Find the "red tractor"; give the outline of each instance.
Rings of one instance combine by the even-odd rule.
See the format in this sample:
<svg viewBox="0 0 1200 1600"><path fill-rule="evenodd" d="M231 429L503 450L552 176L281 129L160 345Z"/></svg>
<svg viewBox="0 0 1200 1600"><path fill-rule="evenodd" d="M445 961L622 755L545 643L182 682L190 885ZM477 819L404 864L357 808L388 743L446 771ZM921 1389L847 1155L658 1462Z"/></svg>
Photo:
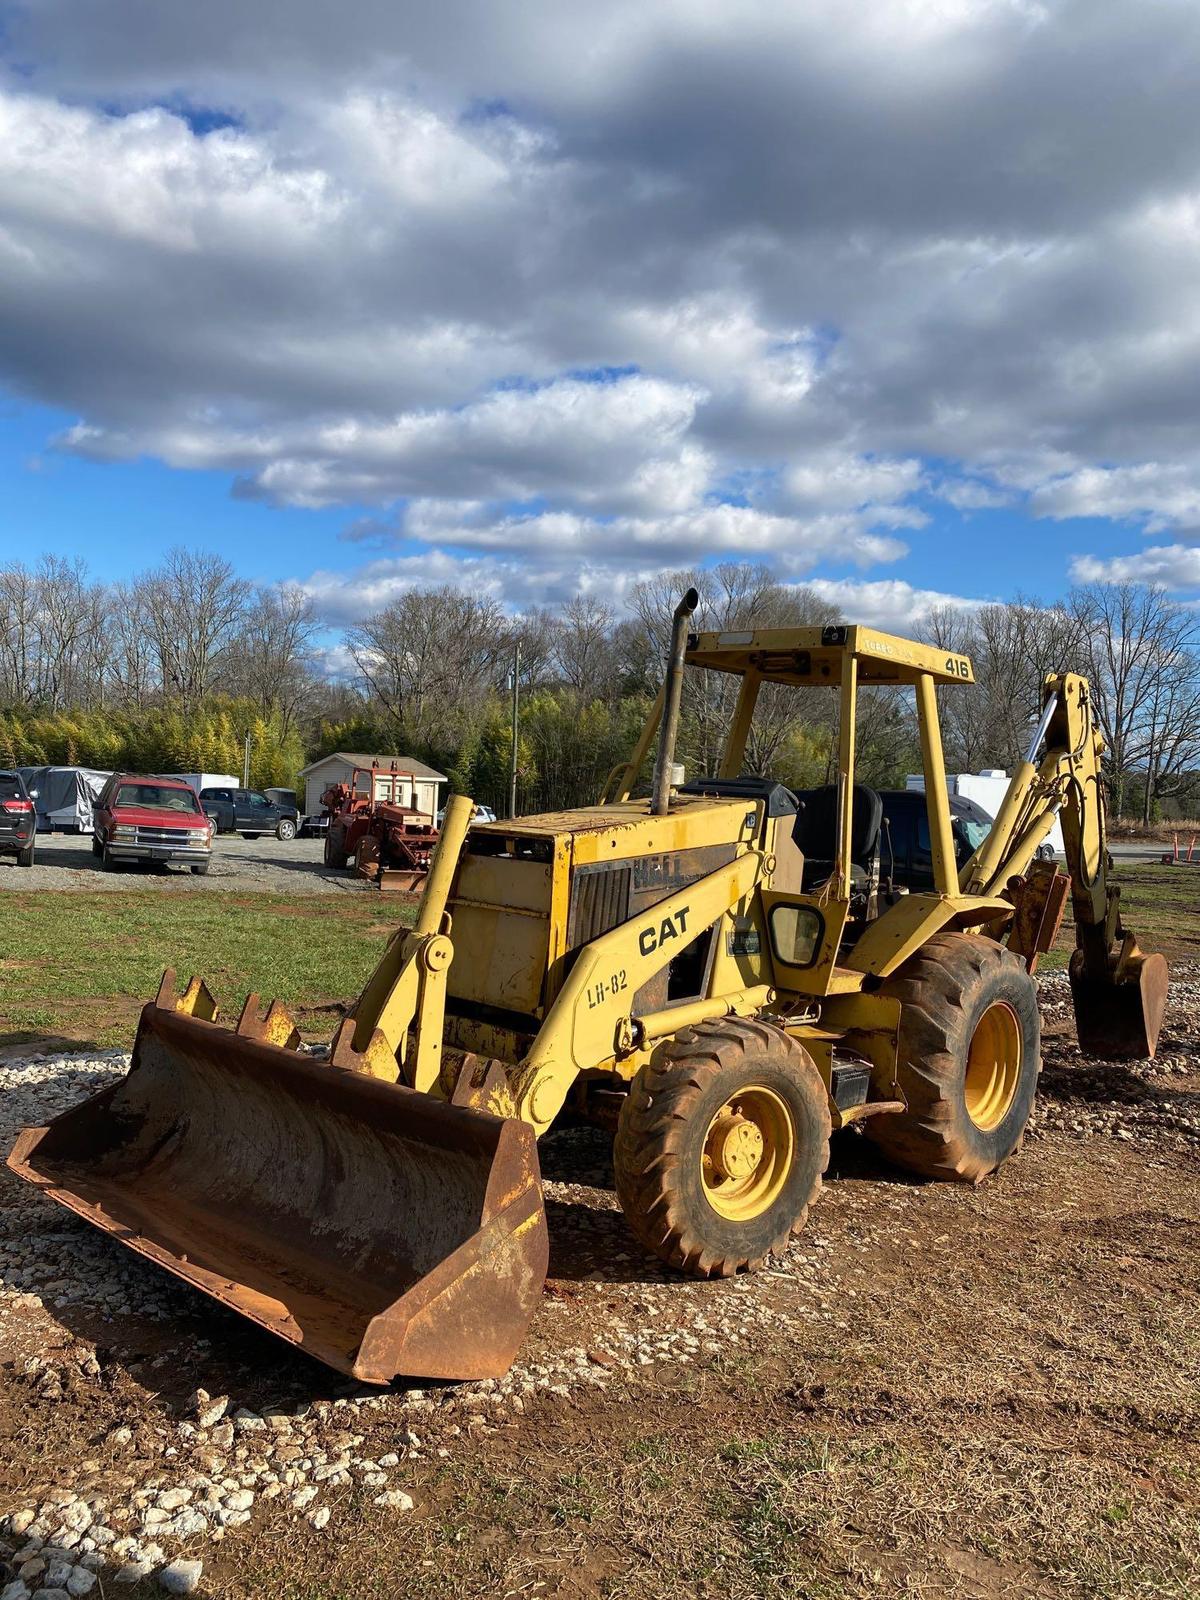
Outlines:
<svg viewBox="0 0 1200 1600"><path fill-rule="evenodd" d="M333 783L320 797L330 817L324 848L325 865L342 869L352 861L357 872L387 890L412 890L422 886L439 833L432 818L404 801L417 795L413 773L375 768L355 768L349 783Z"/></svg>

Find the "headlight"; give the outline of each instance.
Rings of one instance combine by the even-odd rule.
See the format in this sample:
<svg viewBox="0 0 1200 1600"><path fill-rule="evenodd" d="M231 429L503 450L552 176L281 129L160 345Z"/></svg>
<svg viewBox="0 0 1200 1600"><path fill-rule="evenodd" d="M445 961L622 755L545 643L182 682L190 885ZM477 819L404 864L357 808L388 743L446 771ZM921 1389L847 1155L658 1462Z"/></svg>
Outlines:
<svg viewBox="0 0 1200 1600"><path fill-rule="evenodd" d="M209 843L210 836L209 829L205 828L203 829L194 829L188 831L188 843L196 845L204 845Z"/></svg>
<svg viewBox="0 0 1200 1600"><path fill-rule="evenodd" d="M117 839L132 839L136 837L136 827L132 825L119 824L114 826L113 833L113 837Z"/></svg>

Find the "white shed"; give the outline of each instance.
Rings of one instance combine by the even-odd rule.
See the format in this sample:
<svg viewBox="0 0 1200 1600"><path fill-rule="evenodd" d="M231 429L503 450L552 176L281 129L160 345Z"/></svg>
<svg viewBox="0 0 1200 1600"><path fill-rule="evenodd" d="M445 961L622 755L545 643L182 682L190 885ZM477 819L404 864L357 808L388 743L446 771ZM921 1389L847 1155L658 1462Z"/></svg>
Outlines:
<svg viewBox="0 0 1200 1600"><path fill-rule="evenodd" d="M401 781L397 786L397 798L404 804L410 805L433 821L441 807L440 787L448 781L445 776L417 760L403 755L354 752L334 752L302 768L300 775L304 781L304 815L313 816L322 812L321 796L331 783L350 783L356 769L381 769L376 780L376 798L386 798L393 771ZM365 791L367 780L365 775L359 775L358 786Z"/></svg>

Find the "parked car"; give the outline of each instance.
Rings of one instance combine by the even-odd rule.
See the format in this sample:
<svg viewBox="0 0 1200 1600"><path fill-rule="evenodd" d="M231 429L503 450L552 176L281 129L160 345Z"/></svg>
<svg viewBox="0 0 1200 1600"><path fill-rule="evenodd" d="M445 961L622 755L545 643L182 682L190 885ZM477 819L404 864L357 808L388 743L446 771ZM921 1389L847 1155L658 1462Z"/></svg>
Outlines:
<svg viewBox="0 0 1200 1600"><path fill-rule="evenodd" d="M0 854L15 855L17 866L30 868L34 862L37 822L34 802L38 794L38 789L28 790L20 774L10 770L0 771Z"/></svg>
<svg viewBox="0 0 1200 1600"><path fill-rule="evenodd" d="M880 873L913 892L930 892L934 889L931 843L924 790L879 791L883 807L883 824L880 837ZM959 795L949 795L948 799L957 864L961 868L987 836L992 820L980 805Z"/></svg>
<svg viewBox="0 0 1200 1600"><path fill-rule="evenodd" d="M187 864L195 875L208 873L214 827L204 812L195 791L185 782L168 778L115 772L106 782L94 807L92 850L106 870L114 870L123 860Z"/></svg>
<svg viewBox="0 0 1200 1600"><path fill-rule="evenodd" d="M285 807L275 803L263 792L245 788L209 787L200 792L200 801L205 813L215 821L217 832L239 832L245 839L254 839L271 832L282 841L296 838L298 820L295 806Z"/></svg>
<svg viewBox="0 0 1200 1600"><path fill-rule="evenodd" d="M477 803L474 807L471 821L472 825L479 823L491 823L497 821L497 816L493 809ZM442 807L437 813L435 821L439 830L444 824L446 807Z"/></svg>

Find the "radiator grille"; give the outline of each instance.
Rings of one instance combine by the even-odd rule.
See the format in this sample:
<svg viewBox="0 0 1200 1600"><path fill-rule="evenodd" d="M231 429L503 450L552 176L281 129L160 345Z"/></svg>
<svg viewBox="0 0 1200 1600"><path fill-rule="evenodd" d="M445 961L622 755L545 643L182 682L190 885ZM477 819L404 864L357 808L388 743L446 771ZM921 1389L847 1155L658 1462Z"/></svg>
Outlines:
<svg viewBox="0 0 1200 1600"><path fill-rule="evenodd" d="M632 867L628 865L577 869L574 879L570 919L569 944L574 950L627 920L631 914Z"/></svg>

